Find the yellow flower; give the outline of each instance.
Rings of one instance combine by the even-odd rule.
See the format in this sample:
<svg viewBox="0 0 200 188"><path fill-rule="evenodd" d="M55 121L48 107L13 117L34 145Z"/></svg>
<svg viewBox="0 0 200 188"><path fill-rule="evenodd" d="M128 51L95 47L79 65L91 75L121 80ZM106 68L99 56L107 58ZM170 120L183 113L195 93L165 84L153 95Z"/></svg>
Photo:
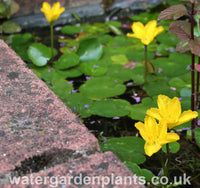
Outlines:
<svg viewBox="0 0 200 188"><path fill-rule="evenodd" d="M161 149L162 145L179 140L180 138L178 134L174 133L168 133L167 130L167 121L163 119L157 124L156 120L152 117L148 116L146 116L144 122L145 123L139 122L134 125L139 130L140 134L145 141L145 147L144 145L145 153L150 157Z"/></svg>
<svg viewBox="0 0 200 188"><path fill-rule="evenodd" d="M132 29L133 33L128 33L127 35L128 37L132 37L140 39L143 44L148 45L152 42L155 37L163 31L164 31L164 28L162 26L156 27L157 25L157 21L155 20L151 20L153 21L149 21L145 26L140 22L134 22L132 25Z"/></svg>
<svg viewBox="0 0 200 188"><path fill-rule="evenodd" d="M60 2L54 3L53 7L51 8L50 4L46 2L43 2L43 4L41 10L44 13L47 20L50 24L54 23L60 16L65 10L65 8L64 7L60 8Z"/></svg>
<svg viewBox="0 0 200 188"><path fill-rule="evenodd" d="M146 111L147 115L151 116L151 117L155 118L160 121L160 120L165 119L167 122L169 130L170 129L172 129L174 127L189 121L197 117L198 115L199 114L195 111L189 110L185 111L181 114L182 109L181 108L181 104L178 98L176 97L175 97L172 99L164 95L159 95L158 98L157 102L158 104L158 108L152 108Z"/></svg>

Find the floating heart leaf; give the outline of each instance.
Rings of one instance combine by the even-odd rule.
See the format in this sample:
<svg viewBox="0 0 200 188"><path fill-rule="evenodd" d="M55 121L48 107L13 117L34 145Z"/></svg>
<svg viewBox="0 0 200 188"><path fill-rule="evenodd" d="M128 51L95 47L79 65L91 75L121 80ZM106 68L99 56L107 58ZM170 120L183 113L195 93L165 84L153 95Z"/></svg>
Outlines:
<svg viewBox="0 0 200 188"><path fill-rule="evenodd" d="M65 98L65 100L64 101L69 108L71 108L72 111L80 114L82 118L86 118L92 115L91 113L91 109L93 105L94 102L90 99L89 99L81 94L79 93L73 93L69 95Z"/></svg>
<svg viewBox="0 0 200 188"><path fill-rule="evenodd" d="M177 142L172 142L168 144L170 145L169 146L170 152L175 153L177 153L178 152L180 148L180 144ZM167 153L167 149L166 144L162 146L162 152L163 150L166 154Z"/></svg>
<svg viewBox="0 0 200 188"><path fill-rule="evenodd" d="M91 76L100 76L104 75L107 71L108 70L108 66L104 63L101 63L101 61L94 61L96 60L92 61L85 62L80 65L81 69L86 75Z"/></svg>
<svg viewBox="0 0 200 188"><path fill-rule="evenodd" d="M123 82L131 80L133 76L133 70L130 68L122 68L122 65L116 65L118 64L110 66L107 73L106 74L106 75L111 77L114 78L120 82L120 81L124 81Z"/></svg>
<svg viewBox="0 0 200 188"><path fill-rule="evenodd" d="M103 50L102 46L97 38L87 38L89 39L82 40L80 43L79 48L77 52L77 53L80 57L81 62L82 61L95 60L101 59L100 58L103 52Z"/></svg>
<svg viewBox="0 0 200 188"><path fill-rule="evenodd" d="M61 56L55 66L56 68L57 69L62 70L67 69L71 67L73 67L79 64L79 56L77 54L73 53L68 53L70 54L65 54Z"/></svg>
<svg viewBox="0 0 200 188"><path fill-rule="evenodd" d="M111 151L117 155L123 163L125 161L130 161L134 163L140 164L144 162L146 159L144 155L144 140L138 137L123 137L119 138L114 138L108 139L103 148L104 151Z"/></svg>
<svg viewBox="0 0 200 188"><path fill-rule="evenodd" d="M62 26L61 32L65 34L71 35L75 34L80 33L80 32L83 28L79 26L80 27L68 25L63 27Z"/></svg>
<svg viewBox="0 0 200 188"><path fill-rule="evenodd" d="M154 176L155 176L150 170L146 169L142 169L135 163L128 161L126 162L125 163L125 164L136 176L140 178L141 177L145 177L146 182L147 181L151 181Z"/></svg>
<svg viewBox="0 0 200 188"><path fill-rule="evenodd" d="M37 65L38 66L45 66L47 64L51 57L51 53L50 49L46 46L42 44L38 43L34 43L30 45L28 49L28 55L30 59L31 61L32 59L33 64Z"/></svg>
<svg viewBox="0 0 200 188"><path fill-rule="evenodd" d="M153 101L151 98L147 97L143 99L142 98L142 103L138 104L135 104L130 107L130 112L129 117L130 117L135 120L145 121L144 120L144 119L146 115L146 111L150 108L156 107L157 106L155 102L155 99L157 97L152 98L154 99Z"/></svg>
<svg viewBox="0 0 200 188"><path fill-rule="evenodd" d="M118 82L113 78L105 76L106 77L96 77L90 80L86 81L86 83L80 86L80 89L79 89L82 94L90 98L95 99L99 99L104 98L111 97L123 94L125 92L126 88L124 85Z"/></svg>
<svg viewBox="0 0 200 188"><path fill-rule="evenodd" d="M65 99L67 95L69 95L73 89L73 85L72 84L68 84L66 80L62 79L59 79L54 77L52 81L52 85L54 86L50 86L50 90L51 88L57 96L62 99Z"/></svg>
<svg viewBox="0 0 200 188"><path fill-rule="evenodd" d="M16 23L11 21L7 21L3 23L3 32L9 34L14 33L21 32L21 27Z"/></svg>
<svg viewBox="0 0 200 188"><path fill-rule="evenodd" d="M95 102L91 110L92 114L101 116L106 117L121 117L129 114L129 111L130 105L128 101L119 99L105 99L107 100L97 101Z"/></svg>
<svg viewBox="0 0 200 188"><path fill-rule="evenodd" d="M10 45L12 49L14 49L17 54L25 61L29 60L28 53L27 55L27 50L31 43L33 43L33 38L31 34L30 33L27 33L23 34L16 34L11 36L12 42Z"/></svg>

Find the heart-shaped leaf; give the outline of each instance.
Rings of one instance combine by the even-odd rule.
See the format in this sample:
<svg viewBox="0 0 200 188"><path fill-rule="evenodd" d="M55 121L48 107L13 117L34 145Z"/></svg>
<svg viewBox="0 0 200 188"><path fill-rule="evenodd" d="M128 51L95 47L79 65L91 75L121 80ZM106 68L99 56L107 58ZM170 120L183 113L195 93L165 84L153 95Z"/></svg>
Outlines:
<svg viewBox="0 0 200 188"><path fill-rule="evenodd" d="M121 117L129 114L130 110L130 105L128 101L120 99L105 99L107 100L98 101L94 102L94 106L93 104L91 111L92 114L101 116L106 117Z"/></svg>
<svg viewBox="0 0 200 188"><path fill-rule="evenodd" d="M187 10L185 6L180 4L179 5L175 5L171 6L168 8L164 10L159 14L158 19L159 20L173 19L175 20L181 17L187 13Z"/></svg>
<svg viewBox="0 0 200 188"><path fill-rule="evenodd" d="M83 40L80 43L79 48L77 52L77 53L80 57L81 62L82 61L95 60L101 59L100 58L103 52L103 50L102 46L97 38L91 38Z"/></svg>
<svg viewBox="0 0 200 188"><path fill-rule="evenodd" d="M32 59L33 64L37 65L38 66L45 66L47 64L51 57L51 53L50 49L46 46L42 44L38 43L34 43L30 45L28 49L28 55L30 59L31 61Z"/></svg>
<svg viewBox="0 0 200 188"><path fill-rule="evenodd" d="M90 98L95 99L99 99L104 98L111 97L123 94L125 92L126 88L123 84L119 83L118 81L113 78L105 76L106 77L95 77L90 80L86 81L85 84L81 85L79 89L80 92L84 95Z"/></svg>
<svg viewBox="0 0 200 188"><path fill-rule="evenodd" d="M62 70L67 69L71 67L73 67L79 64L79 57L78 55L74 53L69 53L71 54L65 54L61 56L55 66L56 68L57 69Z"/></svg>

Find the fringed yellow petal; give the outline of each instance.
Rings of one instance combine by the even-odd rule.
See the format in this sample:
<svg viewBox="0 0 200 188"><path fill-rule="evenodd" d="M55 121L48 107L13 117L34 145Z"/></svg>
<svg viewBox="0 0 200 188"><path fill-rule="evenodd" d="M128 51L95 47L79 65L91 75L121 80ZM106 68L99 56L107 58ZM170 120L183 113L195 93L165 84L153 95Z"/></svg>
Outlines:
<svg viewBox="0 0 200 188"><path fill-rule="evenodd" d="M162 118L161 114L160 113L159 109L155 108L150 108L152 109L147 110L146 114L150 116L159 120L163 119Z"/></svg>
<svg viewBox="0 0 200 188"><path fill-rule="evenodd" d="M187 122L197 117L198 117L198 112L190 110L186 111L184 111L180 116L178 121L174 124L170 124L169 123L168 128L171 129L177 126Z"/></svg>
<svg viewBox="0 0 200 188"><path fill-rule="evenodd" d="M65 8L64 7L60 8L60 4L59 2L55 3L54 4L52 8L51 7L49 3L45 2L43 2L43 7L42 5L41 11L44 13L47 20L51 25L54 22L60 17L61 13L65 11Z"/></svg>
<svg viewBox="0 0 200 188"><path fill-rule="evenodd" d="M150 157L155 153L157 152L161 149L161 145L159 144L154 143L156 144L150 144L147 142L146 141L144 148L146 155L148 155Z"/></svg>

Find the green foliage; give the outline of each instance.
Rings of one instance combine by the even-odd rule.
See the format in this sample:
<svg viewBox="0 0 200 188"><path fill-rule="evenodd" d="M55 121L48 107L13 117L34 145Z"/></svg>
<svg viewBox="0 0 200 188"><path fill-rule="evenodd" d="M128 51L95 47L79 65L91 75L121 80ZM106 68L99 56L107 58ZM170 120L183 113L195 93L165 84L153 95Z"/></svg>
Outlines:
<svg viewBox="0 0 200 188"><path fill-rule="evenodd" d="M24 33L26 34L18 34L12 35L10 36L11 40L11 44L10 42L9 45L22 59L22 60L26 61L29 60L28 53L27 55L27 50L30 45L30 44L34 42L33 36L29 33Z"/></svg>
<svg viewBox="0 0 200 188"><path fill-rule="evenodd" d="M102 149L103 149L104 153L106 151L111 151L117 155L119 157L122 162L129 161L133 163L140 164L141 164L146 160L144 150L144 140L138 137L122 137L120 138L114 138L108 139L106 143L104 144Z"/></svg>
<svg viewBox="0 0 200 188"><path fill-rule="evenodd" d="M135 104L130 107L130 112L129 116L133 119L137 120L144 121L144 119L146 115L146 111L151 108L156 107L157 103L156 105L156 101L154 97L153 101L151 98L147 97L141 100L143 101L139 104Z"/></svg>
<svg viewBox="0 0 200 188"><path fill-rule="evenodd" d="M51 57L51 53L50 49L46 46L42 44L38 43L34 43L30 45L28 49L28 54L29 58L35 65L40 66L45 66L47 64Z"/></svg>
<svg viewBox="0 0 200 188"><path fill-rule="evenodd" d="M104 99L106 100L96 101L94 104L91 109L91 113L95 115L97 115L105 117L120 117L128 115L130 110L129 111L130 104L126 100L118 99Z"/></svg>
<svg viewBox="0 0 200 188"><path fill-rule="evenodd" d="M169 143L169 148L170 152L175 153L177 153L178 152L180 148L180 144L177 142L173 142ZM167 148L166 144L162 146L162 151L166 153L167 152Z"/></svg>
<svg viewBox="0 0 200 188"><path fill-rule="evenodd" d="M120 83L113 78L111 77L106 76L102 77L96 77L92 79L87 81L82 85L80 87L80 89L79 89L82 94L92 99L100 99L110 97L112 97L123 94L125 92L126 88L123 84Z"/></svg>
<svg viewBox="0 0 200 188"><path fill-rule="evenodd" d="M21 28L17 23L10 21L6 21L2 24L3 32L4 33L9 34L21 32Z"/></svg>
<svg viewBox="0 0 200 188"><path fill-rule="evenodd" d="M79 57L78 55L74 53L69 53L71 54L65 54L60 57L58 61L57 63L56 61L55 68L61 70L62 70L70 68L75 66L79 64Z"/></svg>
<svg viewBox="0 0 200 188"><path fill-rule="evenodd" d="M200 149L200 127L196 127L195 132L195 139L198 146ZM191 130L187 130L187 139L192 140L192 134Z"/></svg>
<svg viewBox="0 0 200 188"><path fill-rule="evenodd" d="M91 111L91 107L92 107L94 102L90 99L86 97L79 93L73 93L71 94L66 96L64 100L64 102L67 106L73 110L73 112L81 114L81 117L84 118L90 117L92 115Z"/></svg>
<svg viewBox="0 0 200 188"><path fill-rule="evenodd" d="M82 40L80 43L79 48L77 52L77 53L80 57L80 59L81 61L96 60L100 59L101 55L102 55L103 51L102 45L100 43L97 38L87 38L89 39Z"/></svg>
<svg viewBox="0 0 200 188"><path fill-rule="evenodd" d="M125 165L138 177L145 177L146 182L147 181L151 181L154 176L155 176L150 170L146 169L141 169L140 166L135 163L128 161L124 163L126 164Z"/></svg>

